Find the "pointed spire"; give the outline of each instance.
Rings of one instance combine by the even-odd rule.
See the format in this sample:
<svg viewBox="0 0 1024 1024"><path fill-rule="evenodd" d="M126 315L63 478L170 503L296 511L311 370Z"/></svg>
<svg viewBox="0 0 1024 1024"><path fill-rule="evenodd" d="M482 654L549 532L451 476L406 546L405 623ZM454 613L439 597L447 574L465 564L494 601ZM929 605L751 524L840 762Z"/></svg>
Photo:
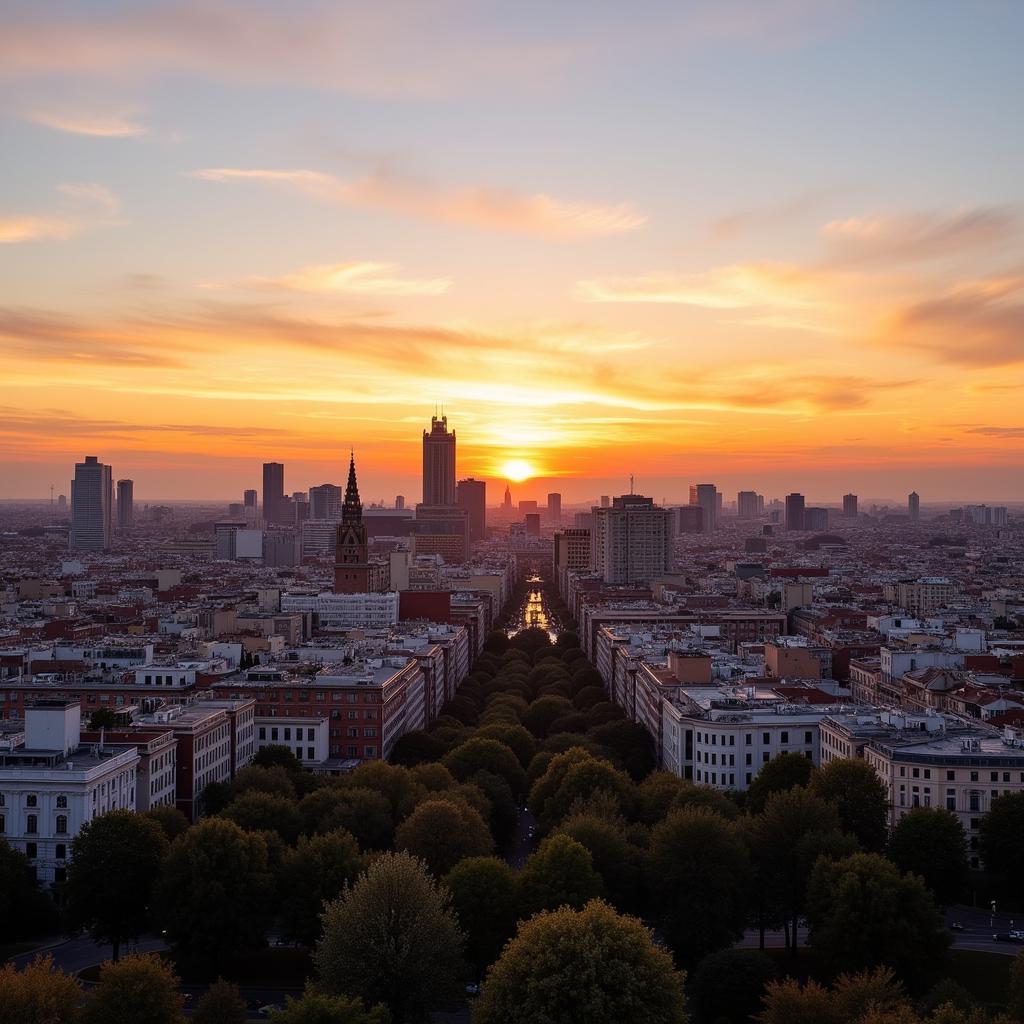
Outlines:
<svg viewBox="0 0 1024 1024"><path fill-rule="evenodd" d="M357 483L353 449L350 454L350 463L348 477L343 506L343 521L361 521L362 508Z"/></svg>

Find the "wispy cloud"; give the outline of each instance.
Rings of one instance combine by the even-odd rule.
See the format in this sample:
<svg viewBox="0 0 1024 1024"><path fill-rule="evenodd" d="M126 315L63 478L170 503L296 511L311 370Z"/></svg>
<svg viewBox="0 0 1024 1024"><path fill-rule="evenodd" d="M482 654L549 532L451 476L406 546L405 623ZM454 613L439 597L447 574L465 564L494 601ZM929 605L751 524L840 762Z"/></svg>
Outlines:
<svg viewBox="0 0 1024 1024"><path fill-rule="evenodd" d="M399 267L392 263L355 261L343 263L307 266L278 277L252 277L225 284L214 283L206 286L215 289L236 287L292 291L316 294L339 294L343 293L388 296L428 296L444 294L452 284L450 278L416 279L398 276Z"/></svg>
<svg viewBox="0 0 1024 1024"><path fill-rule="evenodd" d="M118 114L104 114L47 110L35 110L26 115L28 120L55 130L73 134L107 138L122 138L143 136L147 131L146 126L129 116Z"/></svg>
<svg viewBox="0 0 1024 1024"><path fill-rule="evenodd" d="M1024 438L1024 427L988 426L979 426L966 429L968 433L1000 438L1013 439Z"/></svg>
<svg viewBox="0 0 1024 1024"><path fill-rule="evenodd" d="M832 259L845 262L877 261L882 260L905 261L931 260L959 252L997 244L1013 238L1019 231L1018 219L1011 210L997 206L958 211L950 214L930 213L895 215L862 216L830 221L823 226L822 235L830 247Z"/></svg>
<svg viewBox="0 0 1024 1024"><path fill-rule="evenodd" d="M119 211L119 204L115 195L106 187L97 183L69 183L58 186L57 190L64 199L57 210L51 213L0 213L0 244L11 244L42 240L62 240L70 238L87 229L110 223Z"/></svg>
<svg viewBox="0 0 1024 1024"><path fill-rule="evenodd" d="M583 280L578 283L575 294L581 301L609 303L670 303L722 310L744 309L755 307L775 307L793 309L820 309L830 305L828 294L834 276L827 272L789 264L760 263L723 266L702 273L682 274L655 274L642 276Z"/></svg>
<svg viewBox="0 0 1024 1024"><path fill-rule="evenodd" d="M212 182L257 182L296 189L319 200L349 206L377 208L430 220L457 223L487 230L529 234L558 239L586 238L621 234L634 230L646 222L647 217L630 202L606 205L562 201L542 193L531 194L489 186L445 188L427 181L404 178L382 172L354 179L343 179L327 173L305 169L229 168L204 168L191 173L193 177Z"/></svg>

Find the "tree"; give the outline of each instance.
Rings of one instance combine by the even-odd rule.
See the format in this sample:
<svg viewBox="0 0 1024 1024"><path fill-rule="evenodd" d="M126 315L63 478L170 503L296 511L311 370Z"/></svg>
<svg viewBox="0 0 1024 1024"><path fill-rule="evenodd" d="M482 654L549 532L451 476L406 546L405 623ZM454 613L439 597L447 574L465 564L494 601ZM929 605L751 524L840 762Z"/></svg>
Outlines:
<svg viewBox="0 0 1024 1024"><path fill-rule="evenodd" d="M51 956L35 957L21 972L10 962L0 968L0 1024L74 1024L79 1020L82 991L76 979L55 968Z"/></svg>
<svg viewBox="0 0 1024 1024"><path fill-rule="evenodd" d="M325 992L360 996L367 1004L385 1003L397 1024L426 1020L428 1012L459 996L465 966L462 960L464 937L450 904L450 893L432 878L421 861L404 853L385 853L371 863L367 871L324 911L324 931L313 956Z"/></svg>
<svg viewBox="0 0 1024 1024"><path fill-rule="evenodd" d="M390 1016L386 1008L380 1004L367 1011L360 1000L343 996L326 994L308 986L300 998L288 996L283 1009L272 1012L270 1019L275 1024L390 1024Z"/></svg>
<svg viewBox="0 0 1024 1024"><path fill-rule="evenodd" d="M479 771L470 777L468 785L482 792L489 802L488 822L495 844L502 847L508 844L514 836L519 817L519 806L511 788L503 777L486 771Z"/></svg>
<svg viewBox="0 0 1024 1024"><path fill-rule="evenodd" d="M411 768L421 764L440 760L446 752L447 745L434 734L418 730L404 733L395 743L391 750L390 759L392 764Z"/></svg>
<svg viewBox="0 0 1024 1024"><path fill-rule="evenodd" d="M651 934L638 919L617 915L607 904L594 900L578 911L566 907L542 914L521 925L517 935L490 970L473 1017L474 1024L511 1024L515 1022L541 1022L584 1021L588 1024L622 1024L634 1021L646 1024L686 1024L682 974L674 970L670 956L653 942Z"/></svg>
<svg viewBox="0 0 1024 1024"><path fill-rule="evenodd" d="M522 722L523 726L537 738L543 738L547 736L552 723L563 715L572 711L573 707L572 703L564 697L551 695L540 697L532 702L524 716Z"/></svg>
<svg viewBox="0 0 1024 1024"><path fill-rule="evenodd" d="M1024 1021L1024 950L1016 955L1010 968L1010 978L1007 999L1007 1009L1011 1017L1018 1021Z"/></svg>
<svg viewBox="0 0 1024 1024"><path fill-rule="evenodd" d="M184 1000L179 990L179 980L170 965L156 954L126 956L121 961L104 964L100 972L99 982L89 998L83 1014L84 1024L139 1024L142 1020L149 1024L182 1024Z"/></svg>
<svg viewBox="0 0 1024 1024"><path fill-rule="evenodd" d="M218 978L199 999L191 1016L191 1024L243 1024L247 1019L247 1006L239 991L239 987L234 983Z"/></svg>
<svg viewBox="0 0 1024 1024"><path fill-rule="evenodd" d="M329 832L341 828L353 833L361 849L385 849L391 846L394 830L391 804L381 792L361 787L345 787L331 785L310 793L300 801L299 810L306 834Z"/></svg>
<svg viewBox="0 0 1024 1024"><path fill-rule="evenodd" d="M941 968L950 939L933 899L918 876L901 876L897 867L881 855L857 853L838 861L819 860L813 869L808 886L807 915L810 926L810 942L828 965L849 970L865 970L882 965L890 966L910 987L919 987Z"/></svg>
<svg viewBox="0 0 1024 1024"><path fill-rule="evenodd" d="M812 774L810 784L811 791L833 805L838 813L841 830L855 837L866 852L883 852L887 837L888 799L886 789L872 767L864 760L857 758L845 758L832 761Z"/></svg>
<svg viewBox="0 0 1024 1024"><path fill-rule="evenodd" d="M294 844L303 827L296 801L264 791L251 790L231 802L221 814L225 819L232 821L244 830L254 832L268 831L276 833L288 844Z"/></svg>
<svg viewBox="0 0 1024 1024"><path fill-rule="evenodd" d="M760 1010L766 986L776 976L774 962L764 952L735 948L730 948L713 952L700 961L689 976L687 985L692 1005L700 1021L745 1024Z"/></svg>
<svg viewBox="0 0 1024 1024"><path fill-rule="evenodd" d="M112 729L116 727L118 723L117 717L113 710L107 707L99 707L92 711L88 724L88 728L93 731L98 731L102 729Z"/></svg>
<svg viewBox="0 0 1024 1024"><path fill-rule="evenodd" d="M747 916L747 886L750 868L746 847L734 824L702 807L672 811L651 833L648 863L648 882L653 898L656 915L680 963L693 963L709 953L732 943L742 935Z"/></svg>
<svg viewBox="0 0 1024 1024"><path fill-rule="evenodd" d="M947 906L955 902L966 888L969 878L968 850L966 833L958 817L946 809L918 807L910 810L898 821L889 842L887 855L902 872L920 875L940 905Z"/></svg>
<svg viewBox="0 0 1024 1024"><path fill-rule="evenodd" d="M1020 869L1020 852L1024 847L1024 792L1018 792L992 799L990 810L981 818L979 829L979 849L986 868L990 871L1003 876L1006 883L1015 892L1020 892L1024 885Z"/></svg>
<svg viewBox="0 0 1024 1024"><path fill-rule="evenodd" d="M251 764L257 767L267 768L282 767L290 776L303 772L303 766L290 747L278 744L269 744L260 748L253 757Z"/></svg>
<svg viewBox="0 0 1024 1024"><path fill-rule="evenodd" d="M798 922L805 905L807 879L816 860L823 855L841 856L854 851L855 841L839 833L838 815L833 807L802 786L770 794L763 812L752 822L753 838L752 854L758 863L759 881L768 900L780 915L786 931L787 944L795 957L798 949Z"/></svg>
<svg viewBox="0 0 1024 1024"><path fill-rule="evenodd" d="M518 724L518 716L515 724L487 724L477 730L476 736L485 739L494 739L511 749L525 771L536 752L537 744L535 737L525 728Z"/></svg>
<svg viewBox="0 0 1024 1024"><path fill-rule="evenodd" d="M620 765L636 782L645 779L657 766L653 741L647 729L637 723L622 719L594 727L588 733L588 737L607 751L611 760Z"/></svg>
<svg viewBox="0 0 1024 1024"><path fill-rule="evenodd" d="M809 980L804 986L795 978L788 977L777 981L770 981L766 988L763 1011L756 1017L757 1024L848 1024L839 1017L837 1008L829 991L814 980Z"/></svg>
<svg viewBox="0 0 1024 1024"><path fill-rule="evenodd" d="M143 816L157 823L163 830L168 842L172 842L190 827L190 823L187 817L174 805L160 805L143 812Z"/></svg>
<svg viewBox="0 0 1024 1024"><path fill-rule="evenodd" d="M601 877L594 869L592 856L585 846L565 834L558 834L545 840L537 850L529 856L520 876L520 885L523 913L527 916L545 910L553 910L565 905L581 909L589 900L604 895L604 887Z"/></svg>
<svg viewBox="0 0 1024 1024"><path fill-rule="evenodd" d="M747 792L747 805L752 813L759 813L764 807L768 799L772 794L785 791L797 786L805 786L810 780L814 767L810 759L800 754L786 752L778 755L763 765L754 779Z"/></svg>
<svg viewBox="0 0 1024 1024"><path fill-rule="evenodd" d="M169 940L189 963L214 971L235 948L244 950L262 944L270 913L273 888L266 840L262 835L245 832L232 822L217 817L200 822L175 841L167 857L157 893L158 912Z"/></svg>
<svg viewBox="0 0 1024 1024"><path fill-rule="evenodd" d="M640 851L628 841L622 821L581 811L570 816L559 825L558 830L583 845L591 855L594 868L603 880L609 899L619 911L637 913L643 911L641 858Z"/></svg>
<svg viewBox="0 0 1024 1024"><path fill-rule="evenodd" d="M474 857L463 859L443 880L452 895L452 903L466 937L467 955L478 979L482 978L488 967L496 960L505 944L515 933L519 904L519 892L517 876L506 862L495 857Z"/></svg>
<svg viewBox="0 0 1024 1024"><path fill-rule="evenodd" d="M603 759L587 758L569 766L562 776L556 788L540 809L539 818L541 826L545 831L553 827L568 814L577 800L585 800L596 793L603 793L613 798L621 814L625 814L631 807L634 796L632 783L628 776Z"/></svg>
<svg viewBox="0 0 1024 1024"><path fill-rule="evenodd" d="M648 775L636 788L637 808L639 820L648 825L653 825L664 818L672 807L676 797L688 784L678 776L668 771L656 771Z"/></svg>
<svg viewBox="0 0 1024 1024"><path fill-rule="evenodd" d="M464 857L485 856L492 852L494 844L488 827L478 812L460 801L432 798L423 803L398 828L395 838L396 847L422 859L436 876L445 875Z"/></svg>
<svg viewBox="0 0 1024 1024"><path fill-rule="evenodd" d="M0 942L13 941L47 933L59 927L56 909L49 897L40 888L31 864L25 855L0 838Z"/></svg>
<svg viewBox="0 0 1024 1024"><path fill-rule="evenodd" d="M495 739L474 737L449 752L444 758L442 762L457 779L464 781L481 770L504 777L515 795L520 796L524 793L526 786L525 772L518 758L511 748Z"/></svg>
<svg viewBox="0 0 1024 1024"><path fill-rule="evenodd" d="M389 802L394 822L399 822L411 812L422 797L423 791L407 768L381 761L367 761L357 767L348 778L351 786L370 789L386 797Z"/></svg>
<svg viewBox="0 0 1024 1024"><path fill-rule="evenodd" d="M298 798L293 781L287 771L281 766L263 767L249 765L239 770L231 784L231 796L233 800L253 791L265 793L294 801Z"/></svg>
<svg viewBox="0 0 1024 1024"><path fill-rule="evenodd" d="M117 810L100 816L82 826L72 844L65 893L68 918L72 926L85 927L96 941L111 944L113 960L117 961L122 943L145 932L151 924L151 908L155 883L159 876L169 845L164 832L157 822L131 811Z"/></svg>
<svg viewBox="0 0 1024 1024"><path fill-rule="evenodd" d="M302 837L295 848L287 851L281 870L280 890L287 896L283 903L283 922L287 936L311 947L321 933L321 915L324 905L340 896L346 885L354 881L365 867L366 862L353 836L344 830L337 831L308 838Z"/></svg>

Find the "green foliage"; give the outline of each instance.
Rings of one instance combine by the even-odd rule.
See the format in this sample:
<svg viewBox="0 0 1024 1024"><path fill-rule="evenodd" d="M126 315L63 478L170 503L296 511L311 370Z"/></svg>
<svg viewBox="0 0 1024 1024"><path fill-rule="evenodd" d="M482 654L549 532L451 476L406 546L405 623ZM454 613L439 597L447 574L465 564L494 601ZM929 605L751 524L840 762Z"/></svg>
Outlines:
<svg viewBox="0 0 1024 1024"><path fill-rule="evenodd" d="M463 859L443 880L452 895L452 903L466 937L467 956L478 978L482 977L488 967L496 960L505 944L515 932L519 906L519 889L517 876L506 862L494 857L475 857Z"/></svg>
<svg viewBox="0 0 1024 1024"><path fill-rule="evenodd" d="M199 999L191 1016L191 1024L243 1024L247 1019L247 1007L237 985L222 978L218 978Z"/></svg>
<svg viewBox="0 0 1024 1024"><path fill-rule="evenodd" d="M436 884L420 861L404 853L381 855L339 899L328 905L324 915L324 931L313 958L325 992L358 996L367 1004L383 1003L388 1006L396 1024L424 1021L429 1011L458 996L464 969L461 956L464 938L451 905L448 890Z"/></svg>
<svg viewBox="0 0 1024 1024"><path fill-rule="evenodd" d="M422 790L406 768L381 761L369 761L361 764L347 778L352 787L367 788L377 792L386 797L390 803L393 819L396 823L411 813L422 796Z"/></svg>
<svg viewBox="0 0 1024 1024"><path fill-rule="evenodd" d="M283 1009L272 1012L269 1019L273 1024L390 1024L391 1016L382 1004L366 1010L359 999L320 992L308 986L301 998L287 997Z"/></svg>
<svg viewBox="0 0 1024 1024"><path fill-rule="evenodd" d="M331 832L341 828L353 833L361 849L387 849L391 845L394 829L391 805L387 797L374 790L353 786L329 785L309 794L298 804L304 830L307 834Z"/></svg>
<svg viewBox="0 0 1024 1024"><path fill-rule="evenodd" d="M104 964L100 972L99 982L89 998L83 1014L84 1024L139 1024L142 1020L149 1024L183 1024L183 998L179 991L179 980L170 965L158 955L130 955L118 961Z"/></svg>
<svg viewBox="0 0 1024 1024"><path fill-rule="evenodd" d="M955 902L966 889L969 878L968 850L966 833L958 817L946 809L918 807L910 810L899 819L890 839L887 855L902 872L920 875L940 905L946 906Z"/></svg>
<svg viewBox="0 0 1024 1024"><path fill-rule="evenodd" d="M989 811L981 818L979 829L979 849L986 869L1002 876L1007 887L1016 893L1024 892L1024 876L1020 871L1021 850L1024 850L1024 791L994 798Z"/></svg>
<svg viewBox="0 0 1024 1024"><path fill-rule="evenodd" d="M295 786L287 770L281 766L265 767L250 765L239 770L231 784L231 793L233 801L250 792L265 793L294 801L297 797Z"/></svg>
<svg viewBox="0 0 1024 1024"><path fill-rule="evenodd" d="M644 780L657 766L653 741L647 729L637 723L623 719L596 726L588 734L588 738L605 750L612 761L621 767L636 781Z"/></svg>
<svg viewBox="0 0 1024 1024"><path fill-rule="evenodd" d="M457 779L463 782L481 770L501 776L505 779L516 796L523 794L526 787L526 775L519 760L511 748L495 739L474 737L451 751L445 756L443 763Z"/></svg>
<svg viewBox="0 0 1024 1024"><path fill-rule="evenodd" d="M231 802L221 815L247 831L257 832L264 831L275 832L286 844L293 844L302 830L302 820L295 800L275 795L267 791L250 790Z"/></svg>
<svg viewBox="0 0 1024 1024"><path fill-rule="evenodd" d="M843 831L854 836L866 852L882 852L887 839L888 799L886 789L872 767L860 758L836 759L811 774L810 788L815 794L833 805L839 817L840 826Z"/></svg>
<svg viewBox="0 0 1024 1024"><path fill-rule="evenodd" d="M525 770L536 753L537 745L535 738L527 729L517 724L489 724L481 727L475 735L479 738L496 740L511 749Z"/></svg>
<svg viewBox="0 0 1024 1024"><path fill-rule="evenodd" d="M901 876L896 866L880 855L859 853L837 861L819 860L813 869L808 886L807 915L810 925L810 943L833 969L865 970L882 965L890 966L911 988L920 988L940 971L951 939L930 894L917 876Z"/></svg>
<svg viewBox="0 0 1024 1024"><path fill-rule="evenodd" d="M366 863L353 836L344 830L337 831L308 838L302 837L294 849L287 851L280 873L280 890L287 895L283 902L283 925L288 936L311 947L320 935L321 927L320 917L325 903L337 898L352 881L364 870Z"/></svg>
<svg viewBox="0 0 1024 1024"><path fill-rule="evenodd" d="M527 916L545 910L553 910L565 905L581 909L589 900L604 895L604 887L601 877L594 868L592 856L585 846L563 833L547 838L528 858L520 876L520 887L523 913Z"/></svg>
<svg viewBox="0 0 1024 1024"><path fill-rule="evenodd" d="M764 953L754 950L731 948L710 953L699 962L689 976L687 987L692 1006L700 1021L727 1024L744 1024L759 1011L766 985L775 978L776 971L773 961Z"/></svg>
<svg viewBox="0 0 1024 1024"><path fill-rule="evenodd" d="M163 805L155 807L143 812L143 816L157 823L164 832L168 842L172 842L180 835L187 831L190 826L189 819L174 805Z"/></svg>
<svg viewBox="0 0 1024 1024"><path fill-rule="evenodd" d="M540 915L525 923L489 973L473 1015L474 1024L507 1024L579 1021L588 1024L625 1024L632 1021L647 1024L686 1024L682 974L674 970L670 957L655 945L648 930L635 918L619 916L605 904L595 900L579 911L566 908Z"/></svg>
<svg viewBox="0 0 1024 1024"><path fill-rule="evenodd" d="M456 781L450 772L443 764L436 762L430 762L417 765L409 770L416 783L429 793L442 792L453 787Z"/></svg>
<svg viewBox="0 0 1024 1024"><path fill-rule="evenodd" d="M1010 977L1007 1004L1007 1009L1011 1017L1018 1021L1024 1021L1024 950L1016 955L1010 968Z"/></svg>
<svg viewBox="0 0 1024 1024"><path fill-rule="evenodd" d="M504 777L483 770L473 775L469 781L472 787L480 791L486 796L489 807L487 818L488 824L495 843L499 847L506 846L514 837L519 817L518 801Z"/></svg>
<svg viewBox="0 0 1024 1024"><path fill-rule="evenodd" d="M112 729L116 727L118 723L117 717L113 710L107 707L99 707L91 712L88 724L88 730L97 731L101 729Z"/></svg>
<svg viewBox="0 0 1024 1024"><path fill-rule="evenodd" d="M37 956L21 972L9 963L0 968L0 1024L76 1024L80 1019L80 1006L82 991L76 979L55 968L51 956Z"/></svg>
<svg viewBox="0 0 1024 1024"><path fill-rule="evenodd" d="M603 880L608 897L617 909L623 912L640 913L644 908L642 876L640 851L629 842L622 821L579 811L568 817L558 826L558 831L568 836L586 848L591 855L594 868Z"/></svg>
<svg viewBox="0 0 1024 1024"><path fill-rule="evenodd" d="M676 796L693 783L688 783L669 771L656 771L647 776L636 788L637 811L640 820L646 824L653 825L664 818L673 806Z"/></svg>
<svg viewBox="0 0 1024 1024"><path fill-rule="evenodd" d="M258 749L251 762L254 767L269 768L279 767L284 769L290 776L298 774L303 770L303 766L290 748L286 746L277 744L269 744Z"/></svg>
<svg viewBox="0 0 1024 1024"><path fill-rule="evenodd" d="M651 833L648 863L648 884L653 896L654 911L680 963L694 963L709 953L732 943L742 934L747 918L747 895L743 887L750 870L746 846L734 824L704 808L673 810Z"/></svg>
<svg viewBox="0 0 1024 1024"><path fill-rule="evenodd" d="M542 830L548 831L567 815L576 801L600 792L615 800L621 814L626 815L633 808L633 786L628 776L616 769L606 760L589 757L568 766L553 793L545 800L538 816Z"/></svg>
<svg viewBox="0 0 1024 1024"><path fill-rule="evenodd" d="M573 705L569 700L562 696L549 695L540 697L532 702L523 717L522 722L523 726L539 739L547 736L552 723L563 715L573 710Z"/></svg>
<svg viewBox="0 0 1024 1024"><path fill-rule="evenodd" d="M447 748L445 743L434 734L417 730L403 734L395 743L391 750L390 759L392 764L409 767L439 760L444 754Z"/></svg>
<svg viewBox="0 0 1024 1024"><path fill-rule="evenodd" d="M763 1011L756 1018L758 1024L847 1024L839 1018L836 1007L828 990L815 981L810 979L804 986L795 978L788 977L767 984Z"/></svg>
<svg viewBox="0 0 1024 1024"><path fill-rule="evenodd" d="M143 934L151 925L151 907L155 884L170 846L160 824L145 816L126 810L115 810L84 824L73 842L65 889L67 916L72 927L85 927L96 941L111 944L115 961L123 941Z"/></svg>
<svg viewBox="0 0 1024 1024"><path fill-rule="evenodd" d="M747 794L747 805L752 813L758 813L763 810L769 797L774 793L783 792L798 786L805 786L810 780L814 767L810 759L800 754L786 752L778 755L762 766L749 788Z"/></svg>
<svg viewBox="0 0 1024 1024"><path fill-rule="evenodd" d="M729 820L736 820L739 816L739 812L735 803L725 794L711 786L694 784L688 781L683 781L672 802L672 809L698 808L703 807Z"/></svg>
<svg viewBox="0 0 1024 1024"><path fill-rule="evenodd" d="M593 760L592 754L580 746L574 746L551 757L543 771L530 788L528 804L531 812L540 819L545 813L549 803L555 796L568 771L575 765ZM538 760L542 755L538 754L532 762L528 771L529 776L535 776L535 768L539 769L543 764Z"/></svg>
<svg viewBox="0 0 1024 1024"><path fill-rule="evenodd" d="M56 908L48 896L41 890L29 861L22 852L13 848L5 841L0 838L0 941L7 942L47 934L58 927Z"/></svg>
<svg viewBox="0 0 1024 1024"><path fill-rule="evenodd" d="M214 971L228 954L262 944L274 889L269 863L267 843L262 835L245 832L233 823L218 817L199 822L175 842L167 857L157 892L158 916L179 956L191 964Z"/></svg>
<svg viewBox="0 0 1024 1024"><path fill-rule="evenodd" d="M396 832L395 843L397 849L406 851L423 860L431 871L438 876L446 874L464 858L489 855L493 849L493 839L484 820L477 811L458 801L433 798L424 802L402 824Z"/></svg>

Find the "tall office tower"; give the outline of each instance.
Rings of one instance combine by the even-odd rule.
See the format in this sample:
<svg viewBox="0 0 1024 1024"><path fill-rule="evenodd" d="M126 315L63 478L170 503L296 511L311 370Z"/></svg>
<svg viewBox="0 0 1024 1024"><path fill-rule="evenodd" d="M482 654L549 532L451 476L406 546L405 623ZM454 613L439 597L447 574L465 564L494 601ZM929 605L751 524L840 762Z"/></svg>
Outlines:
<svg viewBox="0 0 1024 1024"><path fill-rule="evenodd" d="M547 496L547 518L549 522L556 524L560 523L561 519L561 493L549 493Z"/></svg>
<svg viewBox="0 0 1024 1024"><path fill-rule="evenodd" d="M829 527L829 518L828 509L821 507L805 507L803 517L803 528L808 531L821 532L827 531Z"/></svg>
<svg viewBox="0 0 1024 1024"><path fill-rule="evenodd" d="M119 530L124 531L131 529L134 520L133 505L133 481L128 478L117 481L116 493L117 513L117 525Z"/></svg>
<svg viewBox="0 0 1024 1024"><path fill-rule="evenodd" d="M699 506L704 510L703 531L708 534L717 530L720 507L719 495L714 484L696 484L690 486L690 504Z"/></svg>
<svg viewBox="0 0 1024 1024"><path fill-rule="evenodd" d="M368 560L368 539L367 530L362 518L362 507L358 490L353 452L351 456L348 477L341 514L342 520L336 533L334 593L368 593L371 589L371 572Z"/></svg>
<svg viewBox="0 0 1024 1024"><path fill-rule="evenodd" d="M485 481L468 478L457 482L457 504L467 511L467 524L468 538L470 543L483 540L486 535L486 486Z"/></svg>
<svg viewBox="0 0 1024 1024"><path fill-rule="evenodd" d="M843 496L843 517L856 519L858 516L858 495L849 493Z"/></svg>
<svg viewBox="0 0 1024 1024"><path fill-rule="evenodd" d="M431 431L423 431L423 506L454 506L456 502L456 435L454 431L448 432L446 415L440 418L433 416L431 422Z"/></svg>
<svg viewBox="0 0 1024 1024"><path fill-rule="evenodd" d="M737 512L738 518L746 520L758 518L759 514L759 495L753 491L739 491L737 497Z"/></svg>
<svg viewBox="0 0 1024 1024"><path fill-rule="evenodd" d="M266 523L279 523L284 503L284 465L276 462L263 464L263 518Z"/></svg>
<svg viewBox="0 0 1024 1024"><path fill-rule="evenodd" d="M109 548L111 539L113 496L112 491L112 472L110 466L99 462L96 456L86 456L84 462L76 464L74 478L71 483L71 528L69 542L71 549L90 551L101 551Z"/></svg>
<svg viewBox="0 0 1024 1024"><path fill-rule="evenodd" d="M684 534L700 534L704 532L704 509L698 505L679 506L675 511L677 516L677 532Z"/></svg>
<svg viewBox="0 0 1024 1024"><path fill-rule="evenodd" d="M503 507L507 512L511 512L513 508L513 501L509 485L507 482L503 502Z"/></svg>
<svg viewBox="0 0 1024 1024"><path fill-rule="evenodd" d="M63 494L59 494L57 500L57 504L58 510L66 510L67 506L67 496Z"/></svg>
<svg viewBox="0 0 1024 1024"><path fill-rule="evenodd" d="M608 584L629 584L648 581L672 569L674 512L655 505L652 498L631 494L615 498L609 508L594 508L591 541L591 566Z"/></svg>
<svg viewBox="0 0 1024 1024"><path fill-rule="evenodd" d="M804 529L804 519L805 497L797 491L787 495L785 499L785 527L787 531L799 531Z"/></svg>
<svg viewBox="0 0 1024 1024"><path fill-rule="evenodd" d="M255 510L258 505L258 493L256 489L245 489L243 496L243 502L245 510Z"/></svg>
<svg viewBox="0 0 1024 1024"><path fill-rule="evenodd" d="M524 519L525 525L525 532L527 537L539 538L541 534L540 523L541 525L541 516L539 512L525 513Z"/></svg>
<svg viewBox="0 0 1024 1024"><path fill-rule="evenodd" d="M394 506L396 510L405 510L405 495L396 495L395 500Z"/></svg>
<svg viewBox="0 0 1024 1024"><path fill-rule="evenodd" d="M908 510L911 521L917 522L920 517L920 497L916 491L910 493L908 497Z"/></svg>
<svg viewBox="0 0 1024 1024"><path fill-rule="evenodd" d="M1003 506L992 508L991 525L998 527L1006 527L1008 524L1008 512L1007 508Z"/></svg>
<svg viewBox="0 0 1024 1024"><path fill-rule="evenodd" d="M294 523L302 523L310 518L310 505L307 492L294 492L292 497L294 514Z"/></svg>
<svg viewBox="0 0 1024 1024"><path fill-rule="evenodd" d="M312 487L309 492L310 504L310 519L317 520L337 519L341 515L343 496L342 487L332 484L326 483L321 485Z"/></svg>
<svg viewBox="0 0 1024 1024"><path fill-rule="evenodd" d="M571 570L583 571L589 569L591 553L591 530L584 528L575 528L553 533L553 565L554 573L557 579L560 570Z"/></svg>
<svg viewBox="0 0 1024 1024"><path fill-rule="evenodd" d="M609 495L600 495L600 508L609 508L611 503Z"/></svg>

